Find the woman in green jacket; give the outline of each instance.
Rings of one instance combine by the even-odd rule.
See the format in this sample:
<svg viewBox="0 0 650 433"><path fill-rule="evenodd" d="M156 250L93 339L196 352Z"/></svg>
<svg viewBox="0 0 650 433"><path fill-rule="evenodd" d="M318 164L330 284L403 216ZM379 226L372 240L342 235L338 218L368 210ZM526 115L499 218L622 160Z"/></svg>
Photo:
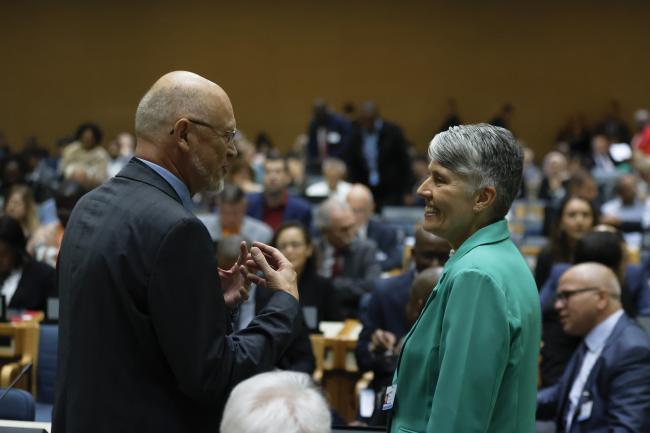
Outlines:
<svg viewBox="0 0 650 433"><path fill-rule="evenodd" d="M505 216L521 185L523 154L509 130L484 124L453 127L436 135L429 146L430 174L417 191L425 200L424 229L449 241L455 252L446 265L418 320L407 335L394 378L394 399L388 396L384 406L391 411L390 432L481 433L535 433L537 367L540 339L540 306L535 282L526 262L510 238Z"/></svg>

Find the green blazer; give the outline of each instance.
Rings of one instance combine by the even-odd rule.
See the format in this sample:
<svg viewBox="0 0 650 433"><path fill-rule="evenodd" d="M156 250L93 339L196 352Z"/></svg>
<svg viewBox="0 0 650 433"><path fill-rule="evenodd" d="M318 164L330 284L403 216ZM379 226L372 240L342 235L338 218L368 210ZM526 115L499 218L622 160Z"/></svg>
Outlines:
<svg viewBox="0 0 650 433"><path fill-rule="evenodd" d="M510 239L506 221L502 220L480 229L464 242L447 263L419 318L407 335L394 378L397 386L389 432L481 433L535 433L535 423L537 370L541 328L539 297L532 274L525 260Z"/></svg>

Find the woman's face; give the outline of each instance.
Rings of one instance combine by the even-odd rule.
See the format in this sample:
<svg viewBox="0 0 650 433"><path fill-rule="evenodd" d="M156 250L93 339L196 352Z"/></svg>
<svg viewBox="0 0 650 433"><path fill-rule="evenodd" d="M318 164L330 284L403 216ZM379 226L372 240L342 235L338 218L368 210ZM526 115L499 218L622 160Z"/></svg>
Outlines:
<svg viewBox="0 0 650 433"><path fill-rule="evenodd" d="M575 241L580 239L586 232L590 230L594 223L593 215L591 208L587 202L578 198L574 198L569 201L564 208L561 218L560 227L567 235L570 239Z"/></svg>
<svg viewBox="0 0 650 433"><path fill-rule="evenodd" d="M307 260L313 254L313 248L307 244L303 233L300 229L293 227L289 227L281 232L277 240L277 247L287 258L291 263L298 274L301 273Z"/></svg>
<svg viewBox="0 0 650 433"><path fill-rule="evenodd" d="M21 194L16 192L11 195L8 200L5 207L5 214L19 221L23 221L26 216L26 206L23 198Z"/></svg>
<svg viewBox="0 0 650 433"><path fill-rule="evenodd" d="M92 130L88 128L81 133L80 140L84 149L89 150L87 149L91 149L96 146L95 139L95 138Z"/></svg>
<svg viewBox="0 0 650 433"><path fill-rule="evenodd" d="M429 175L418 189L418 194L425 199L424 230L436 235L445 239L456 249L472 234L472 226L475 216L474 207L475 203L474 195L470 193L470 187L467 181L461 176L443 167L434 161L429 164Z"/></svg>

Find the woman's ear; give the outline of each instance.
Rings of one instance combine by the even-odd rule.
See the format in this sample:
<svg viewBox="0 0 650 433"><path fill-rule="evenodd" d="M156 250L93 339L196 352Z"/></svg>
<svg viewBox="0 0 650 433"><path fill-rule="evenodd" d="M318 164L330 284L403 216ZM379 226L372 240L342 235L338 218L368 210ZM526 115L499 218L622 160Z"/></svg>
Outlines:
<svg viewBox="0 0 650 433"><path fill-rule="evenodd" d="M474 212L478 213L482 212L491 206L494 202L496 198L496 189L492 186L487 186L480 189L475 199Z"/></svg>

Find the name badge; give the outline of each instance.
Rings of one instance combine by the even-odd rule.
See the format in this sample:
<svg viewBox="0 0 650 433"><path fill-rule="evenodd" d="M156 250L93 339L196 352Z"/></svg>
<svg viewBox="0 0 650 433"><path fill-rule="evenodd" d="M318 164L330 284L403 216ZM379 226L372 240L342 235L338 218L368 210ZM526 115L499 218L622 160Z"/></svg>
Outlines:
<svg viewBox="0 0 650 433"><path fill-rule="evenodd" d="M580 406L580 410L579 415L577 419L579 422L587 420L590 418L593 406L593 401L586 401Z"/></svg>
<svg viewBox="0 0 650 433"><path fill-rule="evenodd" d="M386 390L386 391L382 408L383 411L389 410L393 408L396 390L396 385L390 385Z"/></svg>

